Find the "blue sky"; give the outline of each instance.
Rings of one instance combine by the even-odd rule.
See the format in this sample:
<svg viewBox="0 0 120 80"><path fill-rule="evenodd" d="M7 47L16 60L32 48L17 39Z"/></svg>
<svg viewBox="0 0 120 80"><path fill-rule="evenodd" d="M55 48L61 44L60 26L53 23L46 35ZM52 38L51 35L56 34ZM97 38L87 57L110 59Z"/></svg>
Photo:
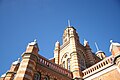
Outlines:
<svg viewBox="0 0 120 80"><path fill-rule="evenodd" d="M47 58L49 58L53 57L54 43L58 40L62 45L62 35L64 30L67 26L67 20L70 19L71 21L71 25L75 27L76 28L80 38L80 41L83 45L83 42L84 38L89 41L89 43L93 51L93 52L97 52L95 47L94 42L97 42L100 49L105 52L107 56L112 55L109 51L110 42L109 42L111 39L116 42L120 42L120 34L119 36L120 30L120 0L0 0L0 55L1 53L0 60L0 75L4 73L8 70L9 70L11 63L16 60L20 57L21 59L21 54L25 51L27 44L35 39L37 39L39 45L40 51L39 53Z"/></svg>

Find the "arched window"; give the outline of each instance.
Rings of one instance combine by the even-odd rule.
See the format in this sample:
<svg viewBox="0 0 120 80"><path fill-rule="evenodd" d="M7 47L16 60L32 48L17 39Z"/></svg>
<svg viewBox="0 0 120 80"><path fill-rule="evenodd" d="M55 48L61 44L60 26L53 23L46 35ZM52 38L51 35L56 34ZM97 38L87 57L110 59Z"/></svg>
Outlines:
<svg viewBox="0 0 120 80"><path fill-rule="evenodd" d="M38 72L34 74L34 80L40 80L41 78L41 74Z"/></svg>
<svg viewBox="0 0 120 80"><path fill-rule="evenodd" d="M11 80L15 80L14 79L16 75L16 73L15 73L12 78Z"/></svg>
<svg viewBox="0 0 120 80"><path fill-rule="evenodd" d="M86 68L84 59L80 59L81 71L82 69L82 71Z"/></svg>
<svg viewBox="0 0 120 80"><path fill-rule="evenodd" d="M80 68L82 72L85 68L86 70L85 58L84 54L82 53L84 52L80 52L79 56L80 56L79 60L80 64Z"/></svg>
<svg viewBox="0 0 120 80"><path fill-rule="evenodd" d="M63 63L63 68L65 68L65 60Z"/></svg>
<svg viewBox="0 0 120 80"><path fill-rule="evenodd" d="M83 67L85 64L83 59L80 59L80 63Z"/></svg>
<svg viewBox="0 0 120 80"><path fill-rule="evenodd" d="M70 70L70 58L68 58L67 61L67 69Z"/></svg>
<svg viewBox="0 0 120 80"><path fill-rule="evenodd" d="M44 79L45 80L50 80L49 76L45 76Z"/></svg>

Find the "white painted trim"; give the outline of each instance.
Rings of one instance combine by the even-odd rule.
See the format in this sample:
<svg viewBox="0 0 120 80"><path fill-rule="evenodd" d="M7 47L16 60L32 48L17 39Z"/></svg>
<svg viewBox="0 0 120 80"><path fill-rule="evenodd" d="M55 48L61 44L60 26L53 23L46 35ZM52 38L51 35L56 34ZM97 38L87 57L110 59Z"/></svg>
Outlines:
<svg viewBox="0 0 120 80"><path fill-rule="evenodd" d="M95 73L88 75L84 77L83 76L84 80L91 80L102 75L108 72L110 72L111 70L117 69L117 66L115 65L109 66L109 67L102 71L101 70ZM89 78L88 76L90 76ZM88 78L87 78L88 77Z"/></svg>

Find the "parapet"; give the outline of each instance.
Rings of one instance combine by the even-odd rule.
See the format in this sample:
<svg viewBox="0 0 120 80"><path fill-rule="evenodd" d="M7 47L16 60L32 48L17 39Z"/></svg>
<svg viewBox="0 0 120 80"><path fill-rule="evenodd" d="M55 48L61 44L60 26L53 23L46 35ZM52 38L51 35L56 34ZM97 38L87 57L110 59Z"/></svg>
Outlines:
<svg viewBox="0 0 120 80"><path fill-rule="evenodd" d="M94 65L88 68L81 72L83 72L83 78L89 77L90 76L108 67L109 67L114 64L113 61L114 57L112 55L106 58Z"/></svg>

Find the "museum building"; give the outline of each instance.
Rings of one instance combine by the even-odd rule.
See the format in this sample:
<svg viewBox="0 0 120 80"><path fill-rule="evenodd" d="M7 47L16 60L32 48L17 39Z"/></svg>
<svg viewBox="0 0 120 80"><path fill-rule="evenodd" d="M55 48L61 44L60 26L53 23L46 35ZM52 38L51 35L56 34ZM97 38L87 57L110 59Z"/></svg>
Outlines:
<svg viewBox="0 0 120 80"><path fill-rule="evenodd" d="M61 45L58 41L55 44L54 53L54 57L50 59L48 59L44 57L39 54L39 47L37 41L35 40L32 42L28 43L28 47L27 45L25 52L22 54L22 58L20 62L20 58L16 61L11 64L10 70L9 70L4 74L1 76L0 80L120 80L120 43L117 43L110 41L110 48L111 56L109 56L107 57L104 52L98 49L96 53L93 53L88 42L89 41L84 40L84 44L83 45L80 43L78 34L73 26L68 26L64 31L62 38L63 41Z"/></svg>

